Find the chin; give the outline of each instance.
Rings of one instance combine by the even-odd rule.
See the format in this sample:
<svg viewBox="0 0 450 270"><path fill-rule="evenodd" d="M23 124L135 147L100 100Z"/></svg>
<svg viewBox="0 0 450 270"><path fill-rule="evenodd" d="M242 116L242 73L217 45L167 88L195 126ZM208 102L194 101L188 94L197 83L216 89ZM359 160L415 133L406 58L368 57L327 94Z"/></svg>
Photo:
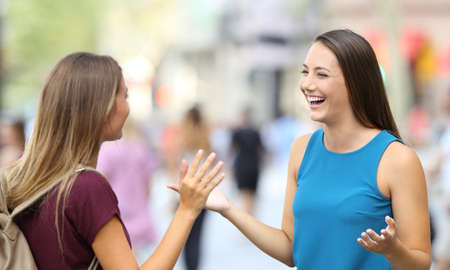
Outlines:
<svg viewBox="0 0 450 270"><path fill-rule="evenodd" d="M313 121L322 122L324 122L324 118L321 116L315 113L311 113L310 115L310 119Z"/></svg>

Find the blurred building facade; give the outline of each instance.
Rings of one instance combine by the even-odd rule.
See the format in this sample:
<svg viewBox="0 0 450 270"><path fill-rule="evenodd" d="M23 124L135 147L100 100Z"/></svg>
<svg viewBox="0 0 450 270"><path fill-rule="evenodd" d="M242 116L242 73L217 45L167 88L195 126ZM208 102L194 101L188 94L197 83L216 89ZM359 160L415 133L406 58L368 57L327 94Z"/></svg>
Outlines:
<svg viewBox="0 0 450 270"><path fill-rule="evenodd" d="M308 108L299 91L300 68L308 48L318 33L337 28L349 28L365 36L374 48L387 76L386 84L395 115L402 131L407 129L407 117L412 107L419 104L428 108L432 114L438 115L434 105L439 101L439 92L449 84L450 70L450 37L445 26L450 24L450 2L446 0L389 0L383 1L355 0L263 0L256 2L248 0L184 0L132 0L126 1L102 0L101 8L92 16L96 15L95 38L97 46L96 52L113 55L122 64L130 92L130 102L139 119L145 120L152 115L157 115L168 121L177 121L184 111L194 103L202 103L209 118L218 121L232 121L243 107L250 105L254 109L257 122L261 123L269 121L285 113L308 119ZM45 74L51 68L48 64L32 63L37 67L45 67ZM21 87L9 89L8 93L20 93ZM16 22L26 23L28 18L22 18ZM21 54L16 54L10 61L20 58ZM58 4L58 10L65 10L62 4ZM7 27L12 27L15 21L10 21ZM21 44L32 44L24 40ZM28 23L38 24L39 20Z"/></svg>
<svg viewBox="0 0 450 270"><path fill-rule="evenodd" d="M438 118L442 117L440 101L443 91L447 91L450 85L450 74L449 70L450 56L450 35L445 26L450 25L450 2L445 0L396 0L380 1L358 0L344 0L342 1L327 1L323 11L321 29L342 28L350 28L366 37L374 48L380 63L386 72L387 83L387 89L396 120L402 132L408 134L412 132L408 126L411 122L410 116L419 109L429 113L429 118ZM428 122L428 129L432 128L432 124ZM433 136L429 134L423 136ZM426 122L430 120L422 120Z"/></svg>
<svg viewBox="0 0 450 270"><path fill-rule="evenodd" d="M408 114L414 105L423 104L433 111L439 92L448 82L448 54L450 38L443 26L450 24L450 2L443 0L417 1L397 0L381 1L359 0L287 1L264 0L255 5L253 1L215 1L213 5L208 1L187 1L180 8L183 20L175 26L178 37L172 40L160 60L158 73L154 84L153 101L155 108L162 108L174 113L187 107L193 102L204 102L206 111L213 119L234 118L241 107L251 105L255 110L259 122L265 122L277 117L284 112L290 113L302 118L308 118L306 105L299 93L300 66L313 39L318 33L337 28L349 28L366 37L374 48L387 76L386 84L395 116L402 130L407 132Z"/></svg>

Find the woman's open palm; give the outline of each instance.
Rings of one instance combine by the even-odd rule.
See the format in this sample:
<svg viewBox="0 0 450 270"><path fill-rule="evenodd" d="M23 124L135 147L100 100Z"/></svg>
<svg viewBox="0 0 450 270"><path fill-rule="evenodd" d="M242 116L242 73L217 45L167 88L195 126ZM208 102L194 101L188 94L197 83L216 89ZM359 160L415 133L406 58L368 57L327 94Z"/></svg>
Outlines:
<svg viewBox="0 0 450 270"><path fill-rule="evenodd" d="M230 203L226 195L217 187L216 188L212 190L206 202L205 207L206 209L218 212L221 212L230 208Z"/></svg>

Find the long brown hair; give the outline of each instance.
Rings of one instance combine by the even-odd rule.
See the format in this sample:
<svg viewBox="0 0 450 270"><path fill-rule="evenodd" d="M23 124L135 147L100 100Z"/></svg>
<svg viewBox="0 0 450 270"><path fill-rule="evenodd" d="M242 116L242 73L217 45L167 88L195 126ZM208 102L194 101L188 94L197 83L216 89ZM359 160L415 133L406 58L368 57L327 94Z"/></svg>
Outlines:
<svg viewBox="0 0 450 270"><path fill-rule="evenodd" d="M350 103L355 116L362 125L372 128L385 129L398 138L401 138L390 108L380 70L375 53L370 45L364 38L348 29L343 30L335 30L324 33L316 37L315 41L320 42L330 49L335 55L343 73L348 91Z"/></svg>
<svg viewBox="0 0 450 270"><path fill-rule="evenodd" d="M61 182L57 197L56 216L55 220L59 243L62 250L58 218L58 211L63 211L65 207L65 202L71 187L76 177L75 171L80 167L89 164L98 153L101 143L102 130L107 120L108 115L114 104L116 93L120 90L122 77L121 69L115 60L108 56L102 56L84 52L69 54L58 62L51 72L41 92L33 131L30 141L26 146L22 157L5 170L5 174L7 189L7 205L12 210L32 195L57 182Z"/></svg>

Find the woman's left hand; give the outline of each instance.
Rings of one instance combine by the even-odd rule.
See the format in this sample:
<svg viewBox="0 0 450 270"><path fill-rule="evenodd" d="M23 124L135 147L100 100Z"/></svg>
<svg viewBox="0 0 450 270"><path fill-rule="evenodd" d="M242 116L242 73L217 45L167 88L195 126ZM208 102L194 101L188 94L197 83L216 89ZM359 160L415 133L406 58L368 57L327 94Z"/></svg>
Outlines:
<svg viewBox="0 0 450 270"><path fill-rule="evenodd" d="M396 224L394 220L390 216L386 216L385 220L388 225L386 228L381 230L381 235L377 234L376 232L371 229L367 229L366 232L362 233L360 238L357 239L358 243L367 250L372 252L381 254L385 255L391 251L394 246L395 242L399 240L396 233Z"/></svg>

